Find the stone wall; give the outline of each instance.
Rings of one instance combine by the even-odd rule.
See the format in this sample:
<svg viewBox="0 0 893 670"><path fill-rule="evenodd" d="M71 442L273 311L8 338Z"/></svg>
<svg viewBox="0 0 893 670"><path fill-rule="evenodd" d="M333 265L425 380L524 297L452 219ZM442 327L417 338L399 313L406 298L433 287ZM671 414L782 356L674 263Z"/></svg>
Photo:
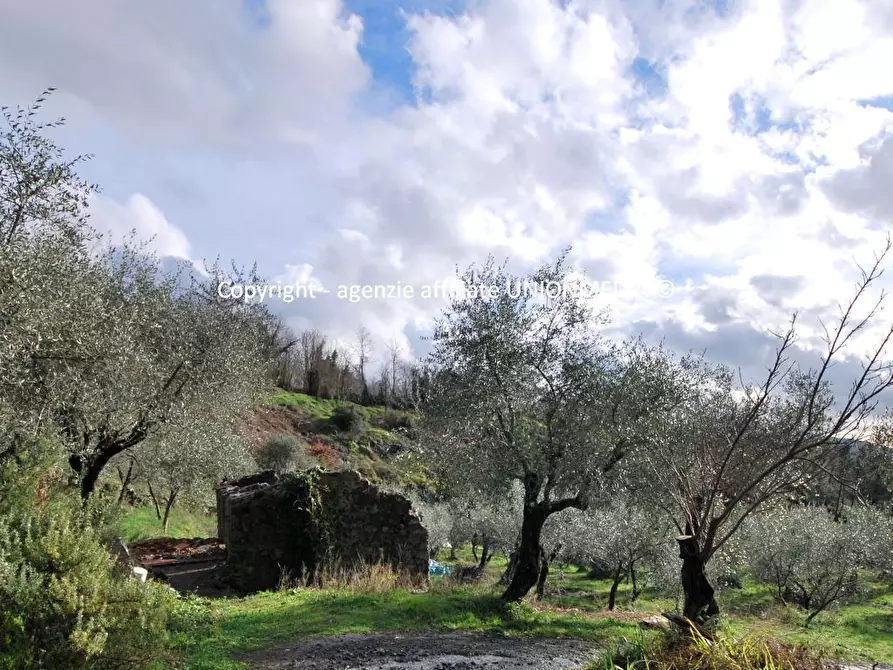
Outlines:
<svg viewBox="0 0 893 670"><path fill-rule="evenodd" d="M245 592L274 589L284 571L293 579L307 583L317 580L326 568L385 562L420 582L428 579L427 532L411 509L409 501L401 495L383 492L353 471L329 472L314 470L305 473L278 476L269 472L225 483L218 490L218 537L226 543L230 576L233 586Z"/></svg>

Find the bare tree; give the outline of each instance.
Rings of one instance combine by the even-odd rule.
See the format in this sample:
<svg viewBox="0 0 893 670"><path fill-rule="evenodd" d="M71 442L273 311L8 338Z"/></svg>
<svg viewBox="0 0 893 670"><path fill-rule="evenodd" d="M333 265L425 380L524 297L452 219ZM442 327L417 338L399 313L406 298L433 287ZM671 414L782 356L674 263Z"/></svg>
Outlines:
<svg viewBox="0 0 893 670"><path fill-rule="evenodd" d="M303 391L310 395L318 396L320 392L323 363L325 356L326 338L318 330L312 329L303 332L300 337L300 348L305 376Z"/></svg>
<svg viewBox="0 0 893 670"><path fill-rule="evenodd" d="M388 385L388 395L385 402L392 408L395 404L398 387L397 380L400 367L399 362L403 351L401 345L393 338L387 345L388 358L389 360L388 367L388 371L390 375L390 381Z"/></svg>
<svg viewBox="0 0 893 670"><path fill-rule="evenodd" d="M371 333L366 327L361 325L358 329L356 335L357 370L359 375L361 387L360 391L362 403L368 403L370 399L369 390L366 375L366 367L369 363L373 348Z"/></svg>
<svg viewBox="0 0 893 670"><path fill-rule="evenodd" d="M300 387L303 382L303 376L300 367L300 358L295 354L301 339L279 318L271 316L269 340L270 356L273 361L273 376L277 386L290 391Z"/></svg>
<svg viewBox="0 0 893 670"><path fill-rule="evenodd" d="M849 353L853 341L875 321L884 298L883 293L862 317L855 314L883 273L881 266L890 249L890 241L869 269L863 271L852 300L843 307L835 327L825 329L826 350L817 368L804 371L789 359L796 339L796 314L785 332L776 336L781 341L764 381L758 387L747 385L730 370L719 366L704 366L709 383L680 380L688 386L686 403L675 412L655 417L659 429L651 431L641 454L642 473L647 479L647 487L658 492L658 503L673 516L677 528L685 598L684 615L692 620L705 620L720 611L704 569L709 561L731 539L748 516L781 496L800 496L813 478L830 473L827 465L844 440L860 437L867 428L881 394L893 386L893 366L886 357L893 326L883 328L879 341L847 390L835 396L828 375L832 367Z"/></svg>

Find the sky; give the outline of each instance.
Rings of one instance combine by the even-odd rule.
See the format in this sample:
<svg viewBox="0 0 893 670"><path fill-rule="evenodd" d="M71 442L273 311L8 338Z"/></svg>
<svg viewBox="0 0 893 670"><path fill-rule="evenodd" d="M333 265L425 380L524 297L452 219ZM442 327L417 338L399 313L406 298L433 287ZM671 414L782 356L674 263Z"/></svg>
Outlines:
<svg viewBox="0 0 893 670"><path fill-rule="evenodd" d="M0 104L25 105L49 85L58 89L45 106L46 114L68 119L54 137L71 153L92 153L83 175L102 187L91 206L93 225L115 237L134 229L158 254L196 262L221 256L257 266L270 283L305 282L331 292L272 306L298 330L312 326L347 345L361 323L382 343L396 339L411 358L444 302L419 297L421 290L492 254L520 272L550 261L569 246L571 264L604 289L595 302L612 310L612 335L642 334L682 352L693 348L759 378L775 349L772 334L799 312L802 360L817 363L823 328L852 293L859 263L870 264L893 220L893 4L872 0L319 0L0 0ZM346 301L337 297L338 285L398 284L415 286L416 297ZM891 318L889 310L854 343L854 356L834 370L845 380Z"/></svg>

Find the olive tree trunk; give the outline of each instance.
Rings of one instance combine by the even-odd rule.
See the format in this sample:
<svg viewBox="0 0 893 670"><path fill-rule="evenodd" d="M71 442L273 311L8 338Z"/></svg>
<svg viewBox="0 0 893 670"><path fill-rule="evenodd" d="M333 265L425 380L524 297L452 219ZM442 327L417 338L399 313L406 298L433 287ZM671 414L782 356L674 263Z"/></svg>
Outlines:
<svg viewBox="0 0 893 670"><path fill-rule="evenodd" d="M690 535L684 535L676 538L680 549L680 558L682 559L681 578L684 596L683 615L690 620L699 623L719 613L719 609L715 597L715 592L706 575L706 561L698 546L696 538Z"/></svg>
<svg viewBox="0 0 893 670"><path fill-rule="evenodd" d="M510 577L508 586L502 597L506 601L510 602L522 600L532 588L536 587L541 571L544 557L541 542L542 528L548 516L540 506L525 506L520 537L520 542L514 553L512 563L512 573Z"/></svg>

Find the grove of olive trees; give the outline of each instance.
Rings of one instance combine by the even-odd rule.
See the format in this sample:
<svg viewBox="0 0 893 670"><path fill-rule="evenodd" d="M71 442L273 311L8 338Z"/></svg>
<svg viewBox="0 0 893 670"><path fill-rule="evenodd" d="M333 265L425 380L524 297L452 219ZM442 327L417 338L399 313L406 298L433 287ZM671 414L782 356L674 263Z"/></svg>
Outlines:
<svg viewBox="0 0 893 670"><path fill-rule="evenodd" d="M273 354L270 344L274 320L264 307L219 299L215 287L224 279L244 280L249 277L213 262L201 273L186 263L171 269L134 239L106 240L89 226L90 203L97 189L77 176L77 167L84 157L70 159L47 137L60 122L38 122L42 96L32 108L4 111L0 138L0 626L0 638L15 667L141 667L164 657L166 591L122 579L105 547L105 503L94 495L112 463L125 475L119 500L137 475L150 486L164 527L177 500L207 496L216 481L246 470L247 447L233 431L238 416L267 393Z"/></svg>
<svg viewBox="0 0 893 670"><path fill-rule="evenodd" d="M493 295L456 295L435 328L427 369L432 385L423 409L424 448L432 464L449 463L439 473L445 482L472 499L482 491L507 497L514 483L524 488L520 535L511 555L510 578L504 599L520 600L538 583L548 557L543 546L543 527L553 516L569 509L584 511L609 489L623 493L600 511L579 516L579 540L591 531L590 547L576 549L591 562L599 545L611 544L609 562L615 575L627 573L659 545L662 524L675 526L685 617L702 622L720 612L708 573L712 560L729 547L744 522L775 501L822 495L832 481L848 492L857 490L859 482L846 481L854 471L852 458L841 459L841 448L874 434L873 453L879 462L890 462L889 442L883 438L890 419L877 410L893 383L888 347L893 327L880 322L883 295L871 302L890 248L890 241L863 275L835 323L825 327L825 351L809 369L795 362L796 316L778 339L778 347L765 378L755 383L739 379L734 370L694 355L679 357L636 339L618 344L598 335L605 316L592 313L581 291L564 291L552 296L501 291ZM473 266L459 277L468 286L505 286L512 282L565 285L580 281L566 268L564 255L555 265L545 266L529 277L514 277L491 259L482 267ZM864 346L869 328L881 325L861 368L847 388L834 387L828 372L845 358L865 354L854 350L855 340ZM811 604L825 602L831 594L802 597ZM856 565L855 555L840 553L847 565ZM622 540L594 539L612 533L622 535Z"/></svg>

